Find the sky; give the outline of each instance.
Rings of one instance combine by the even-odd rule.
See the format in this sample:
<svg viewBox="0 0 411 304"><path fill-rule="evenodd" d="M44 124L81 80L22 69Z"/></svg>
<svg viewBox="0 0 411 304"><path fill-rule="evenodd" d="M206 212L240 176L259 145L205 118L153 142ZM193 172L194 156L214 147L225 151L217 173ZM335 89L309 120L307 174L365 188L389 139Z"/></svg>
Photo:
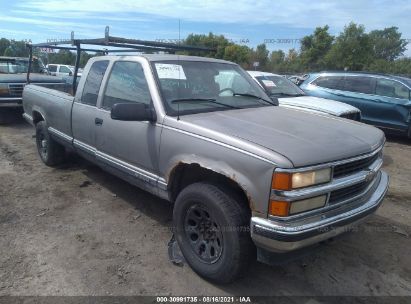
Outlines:
<svg viewBox="0 0 411 304"><path fill-rule="evenodd" d="M367 31L393 26L397 26L405 39L410 40L410 47L406 52L406 56L411 56L411 0L405 0L327 0L299 0L252 1L244 0L219 0L188 1L162 0L73 0L69 1L59 0L0 0L0 37L19 40L30 40L34 43L43 42L49 39L69 39L72 30L76 38L95 38L104 37L104 28L108 25L112 36L158 41L173 42L180 38L185 38L189 33L202 34L214 33L222 34L234 42L252 47L265 42L270 50L281 49L285 51L291 48L299 48L299 39L312 33L317 26L330 25L330 34L337 35L351 21L364 25Z"/></svg>

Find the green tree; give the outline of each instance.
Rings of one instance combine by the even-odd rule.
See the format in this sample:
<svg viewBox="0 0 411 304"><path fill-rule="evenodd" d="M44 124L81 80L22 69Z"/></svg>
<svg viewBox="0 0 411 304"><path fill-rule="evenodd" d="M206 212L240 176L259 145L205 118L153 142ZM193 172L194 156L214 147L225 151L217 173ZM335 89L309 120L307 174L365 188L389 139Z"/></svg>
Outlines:
<svg viewBox="0 0 411 304"><path fill-rule="evenodd" d="M382 59L390 61L394 60L403 54L406 49L407 43L405 39L401 39L401 33L399 32L397 27L391 27L381 30L374 30L369 33L370 41L372 45L374 56L377 59Z"/></svg>
<svg viewBox="0 0 411 304"><path fill-rule="evenodd" d="M269 70L273 72L279 73L283 73L284 67L285 58L285 54L284 51L280 50L275 50L277 51L272 51L269 57Z"/></svg>
<svg viewBox="0 0 411 304"><path fill-rule="evenodd" d="M345 68L356 71L362 70L373 61L372 50L372 45L369 36L365 33L365 29L363 25L358 25L351 22L336 39L330 50L325 57L325 59L328 68L344 69Z"/></svg>
<svg viewBox="0 0 411 304"><path fill-rule="evenodd" d="M222 59L224 56L226 47L232 44L222 35L214 35L211 31L208 35L200 34L192 34L188 35L186 39L183 42L184 44L194 46L198 46L211 48L216 50L216 52L192 51L181 52L188 55L201 56L210 57Z"/></svg>
<svg viewBox="0 0 411 304"><path fill-rule="evenodd" d="M259 69L264 71L268 69L269 67L268 62L269 64L269 52L267 49L265 44L259 44L261 45L257 45L256 49L252 51L252 59L250 59L254 62L259 62Z"/></svg>
<svg viewBox="0 0 411 304"><path fill-rule="evenodd" d="M4 52L4 56L21 57L27 57L29 56L29 52L26 46L26 42L24 41L19 41L11 40L10 43L10 45L6 48Z"/></svg>
<svg viewBox="0 0 411 304"><path fill-rule="evenodd" d="M326 64L324 60L325 56L330 50L334 41L334 37L328 33L329 26L327 25L323 27L317 27L312 35L306 36L301 40L301 47L300 51L301 55L301 62L306 69L313 70L317 70L325 68Z"/></svg>
<svg viewBox="0 0 411 304"><path fill-rule="evenodd" d="M6 49L10 46L10 42L9 40L5 38L1 38L0 41L0 56L3 56L5 52Z"/></svg>
<svg viewBox="0 0 411 304"><path fill-rule="evenodd" d="M251 51L248 47L243 45L232 44L225 47L223 59L226 60L235 62L242 66L244 68L249 68L250 64L250 59Z"/></svg>

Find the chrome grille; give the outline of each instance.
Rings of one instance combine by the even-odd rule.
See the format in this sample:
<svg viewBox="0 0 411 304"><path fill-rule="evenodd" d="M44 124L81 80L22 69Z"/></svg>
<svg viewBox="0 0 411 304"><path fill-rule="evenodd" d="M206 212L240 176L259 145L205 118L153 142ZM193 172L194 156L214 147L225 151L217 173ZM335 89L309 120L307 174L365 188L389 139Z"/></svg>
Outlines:
<svg viewBox="0 0 411 304"><path fill-rule="evenodd" d="M373 182L371 181L367 182L364 182L360 183L341 189L333 191L330 194L328 204L331 205L335 204L354 197L360 194L366 190L368 186Z"/></svg>
<svg viewBox="0 0 411 304"><path fill-rule="evenodd" d="M333 177L336 178L352 174L363 170L367 168L372 164L379 158L380 154L381 153L376 153L375 155L365 158L351 162L335 166L334 169L333 173Z"/></svg>
<svg viewBox="0 0 411 304"><path fill-rule="evenodd" d="M9 84L9 92L11 96L20 97L22 96L23 88L24 88L24 84Z"/></svg>

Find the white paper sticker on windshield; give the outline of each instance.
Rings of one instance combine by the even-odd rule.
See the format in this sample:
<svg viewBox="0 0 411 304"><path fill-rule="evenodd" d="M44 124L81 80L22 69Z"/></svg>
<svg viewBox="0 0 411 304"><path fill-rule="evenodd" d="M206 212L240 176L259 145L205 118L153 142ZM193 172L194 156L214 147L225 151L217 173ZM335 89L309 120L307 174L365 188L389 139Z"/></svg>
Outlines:
<svg viewBox="0 0 411 304"><path fill-rule="evenodd" d="M263 84L267 87L276 87L275 83L273 81L269 80L262 80Z"/></svg>
<svg viewBox="0 0 411 304"><path fill-rule="evenodd" d="M185 80L186 78L183 67L181 65L173 64L156 63L155 65L159 79L176 79Z"/></svg>

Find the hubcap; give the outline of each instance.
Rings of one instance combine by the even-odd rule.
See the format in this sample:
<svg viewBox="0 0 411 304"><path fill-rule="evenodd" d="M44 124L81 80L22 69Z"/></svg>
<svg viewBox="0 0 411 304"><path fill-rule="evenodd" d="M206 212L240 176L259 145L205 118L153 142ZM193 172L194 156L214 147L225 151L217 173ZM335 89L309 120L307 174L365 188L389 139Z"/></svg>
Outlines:
<svg viewBox="0 0 411 304"><path fill-rule="evenodd" d="M184 225L186 237L187 237L192 249L196 255L202 262L210 264L215 262L220 258L223 248L223 240L220 227L207 210L202 206L196 204L188 209L186 215Z"/></svg>

